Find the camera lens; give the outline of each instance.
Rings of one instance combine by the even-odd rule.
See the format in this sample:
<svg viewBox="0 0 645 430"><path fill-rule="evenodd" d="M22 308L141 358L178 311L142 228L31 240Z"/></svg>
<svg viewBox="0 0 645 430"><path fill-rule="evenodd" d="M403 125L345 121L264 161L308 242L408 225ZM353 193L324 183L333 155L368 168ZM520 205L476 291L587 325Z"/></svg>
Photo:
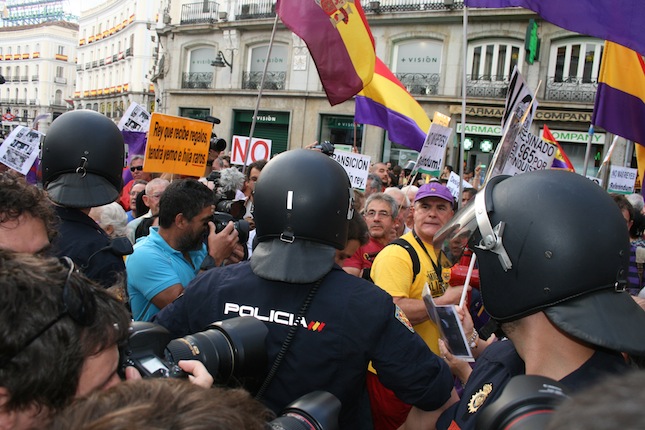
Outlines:
<svg viewBox="0 0 645 430"><path fill-rule="evenodd" d="M338 429L338 419L341 407L341 403L335 396L328 392L320 391L315 391L301 397L289 405L287 407L280 416L268 423L270 428L276 430L334 430Z"/></svg>
<svg viewBox="0 0 645 430"><path fill-rule="evenodd" d="M266 355L265 340L268 330L263 321L250 317L239 317L211 324L205 331L170 341L166 348L167 360L175 363L180 360L191 359L197 359L203 363L216 382L225 383L233 377L251 376L265 371Z"/></svg>

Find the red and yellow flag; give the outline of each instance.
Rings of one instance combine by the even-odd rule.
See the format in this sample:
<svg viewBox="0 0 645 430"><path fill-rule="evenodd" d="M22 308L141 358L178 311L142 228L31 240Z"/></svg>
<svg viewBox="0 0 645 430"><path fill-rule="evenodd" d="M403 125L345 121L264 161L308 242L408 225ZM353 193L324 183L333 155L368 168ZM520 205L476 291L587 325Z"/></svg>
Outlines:
<svg viewBox="0 0 645 430"><path fill-rule="evenodd" d="M331 105L339 104L349 99L359 92L372 80L376 59L373 37L359 0L277 0L276 11L284 24L294 33L304 40L316 65L321 82Z"/></svg>

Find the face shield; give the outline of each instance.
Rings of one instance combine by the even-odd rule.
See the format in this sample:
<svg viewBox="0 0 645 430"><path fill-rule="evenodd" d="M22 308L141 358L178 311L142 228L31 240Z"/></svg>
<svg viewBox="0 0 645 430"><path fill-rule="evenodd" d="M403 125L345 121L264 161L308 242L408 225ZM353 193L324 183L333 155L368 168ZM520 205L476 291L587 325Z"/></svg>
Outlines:
<svg viewBox="0 0 645 430"><path fill-rule="evenodd" d="M473 247L496 253L505 272L512 268L512 263L503 244L503 236L505 223L501 220L496 226L492 225L488 214L493 211L491 194L494 187L509 176L497 176L489 181L475 196L475 198L471 200L455 214L451 221L442 227L434 236L433 244L436 249L448 247L453 256L458 256L457 251L463 250L468 244L474 234L478 230L481 238Z"/></svg>

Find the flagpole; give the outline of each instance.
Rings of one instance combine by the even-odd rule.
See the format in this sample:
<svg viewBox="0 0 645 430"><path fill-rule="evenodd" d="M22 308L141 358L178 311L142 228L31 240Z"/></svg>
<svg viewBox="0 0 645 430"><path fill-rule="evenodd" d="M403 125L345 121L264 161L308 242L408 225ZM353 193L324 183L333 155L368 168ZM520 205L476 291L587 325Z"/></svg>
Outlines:
<svg viewBox="0 0 645 430"><path fill-rule="evenodd" d="M468 48L467 50L468 42L467 36L468 26L468 16L467 12L468 8L464 4L463 9L463 51L462 84L462 102L461 121L462 125L461 134L461 138L459 148L459 169L460 173L458 201L457 200L458 208L461 208L462 204L463 182L462 178L464 177L464 148L466 124L466 110L467 88L467 80Z"/></svg>
<svg viewBox="0 0 645 430"><path fill-rule="evenodd" d="M584 163L583 172L583 176L586 176L587 174L588 165L590 156L592 142L594 131L593 123L592 125L591 123L588 131L589 137L586 148Z"/></svg>
<svg viewBox="0 0 645 430"><path fill-rule="evenodd" d="M262 75L257 99L248 139L246 146L244 163L242 169L242 171L246 170L250 153L251 142L253 137L258 115L260 102L262 97L263 89L269 63L272 48L277 27L278 18L278 14L276 14L270 38L269 45Z"/></svg>

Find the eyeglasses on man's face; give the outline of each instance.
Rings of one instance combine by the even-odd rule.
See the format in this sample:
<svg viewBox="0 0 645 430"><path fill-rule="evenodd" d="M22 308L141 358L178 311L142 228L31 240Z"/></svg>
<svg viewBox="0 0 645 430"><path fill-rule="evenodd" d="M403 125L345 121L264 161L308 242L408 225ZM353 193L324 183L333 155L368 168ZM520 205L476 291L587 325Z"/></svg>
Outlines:
<svg viewBox="0 0 645 430"><path fill-rule="evenodd" d="M130 170L133 174L136 171L141 171L143 170L143 166L142 165L140 166L132 166L131 165Z"/></svg>

